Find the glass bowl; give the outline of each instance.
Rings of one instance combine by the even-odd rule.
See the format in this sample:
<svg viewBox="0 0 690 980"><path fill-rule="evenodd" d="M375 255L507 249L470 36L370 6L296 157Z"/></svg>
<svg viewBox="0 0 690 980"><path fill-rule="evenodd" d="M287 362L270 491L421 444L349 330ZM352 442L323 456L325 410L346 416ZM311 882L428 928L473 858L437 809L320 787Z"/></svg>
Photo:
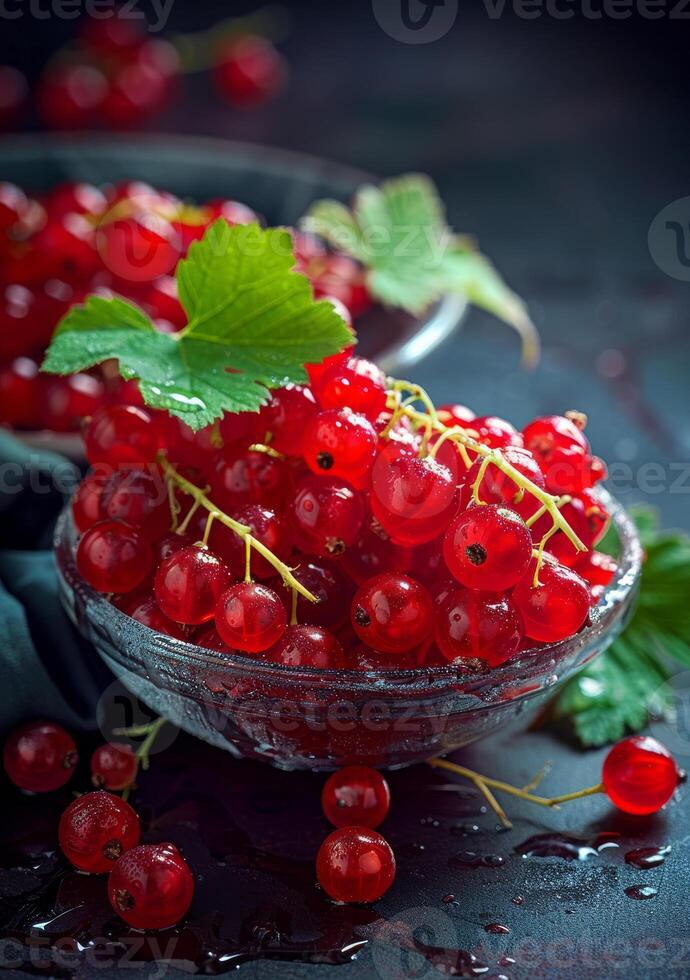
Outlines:
<svg viewBox="0 0 690 980"><path fill-rule="evenodd" d="M86 134L62 136L13 136L0 140L0 181L12 181L33 192L45 191L64 181L82 181L98 184L138 179L172 192L184 199L236 198L250 206L272 225L295 225L313 201L326 196L348 201L360 185L376 179L364 171L305 154L247 143L208 138L141 134L116 137ZM456 329L467 307L461 296L446 296L424 316L416 317L401 310L375 305L357 320L358 354L374 359L389 374L397 375L434 349ZM84 455L80 436L49 432L17 433L25 442L38 448L50 448L76 459Z"/></svg>
<svg viewBox="0 0 690 980"><path fill-rule="evenodd" d="M601 498L611 512L620 543L618 572L584 629L567 640L522 652L517 659L487 673L464 673L450 666L394 671L324 671L267 664L245 656L220 654L155 632L122 613L81 579L74 563L75 535L68 508L57 525L55 543L61 600L70 618L124 685L154 711L191 734L240 756L268 762L284 769L331 770L350 763L397 768L438 756L484 737L550 697L557 686L606 649L623 629L633 608L643 554L634 524L622 506L602 489Z"/></svg>

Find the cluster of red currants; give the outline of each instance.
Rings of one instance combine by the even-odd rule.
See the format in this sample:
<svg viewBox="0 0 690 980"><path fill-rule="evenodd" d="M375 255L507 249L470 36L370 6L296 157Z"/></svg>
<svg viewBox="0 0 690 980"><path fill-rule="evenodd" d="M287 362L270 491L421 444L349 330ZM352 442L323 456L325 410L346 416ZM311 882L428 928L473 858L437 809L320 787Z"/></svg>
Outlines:
<svg viewBox="0 0 690 980"><path fill-rule="evenodd" d="M60 848L72 865L80 871L95 874L108 874L108 896L114 911L132 927L145 929L160 929L172 926L186 914L194 893L194 881L191 871L176 847L172 843L140 844L140 819L132 806L113 792L130 788L137 774L137 758L128 745L107 744L96 749L91 758L92 783L99 789L77 796L62 813L58 830ZM73 738L60 726L52 722L40 721L28 724L14 731L5 742L3 756L4 768L11 781L25 792L42 793L59 789L71 779L78 761L78 753Z"/></svg>
<svg viewBox="0 0 690 980"><path fill-rule="evenodd" d="M215 199L198 208L138 181L101 188L83 183L65 184L40 197L30 197L15 185L0 182L0 422L18 429L45 428L60 432L75 431L83 417L91 415L102 404L124 401L140 404L138 389L106 371L83 372L67 378L42 376L38 364L58 322L72 306L91 294L121 296L142 306L163 333L181 329L187 321L178 299L174 269L192 241L202 237L210 222L221 216L232 225L258 221L256 213L238 201ZM360 267L348 257L328 252L314 240L295 232L299 269L311 278L316 296L331 298L344 318L350 319L363 311L368 301Z"/></svg>
<svg viewBox="0 0 690 980"><path fill-rule="evenodd" d="M119 128L136 127L155 117L168 105L180 90L184 71L197 68L183 66L177 46L157 35L148 33L141 19L114 15L103 18L86 18L75 42L54 55L39 78L34 96L37 110L43 123L52 129ZM271 42L262 36L233 29L230 21L193 40L195 59L210 68L215 88L220 97L239 109L262 105L280 91L287 76L287 63ZM0 66L0 131L18 123L28 101L29 85L24 75L13 66Z"/></svg>
<svg viewBox="0 0 690 980"><path fill-rule="evenodd" d="M613 560L595 551L579 552L573 540L591 549L605 531L608 514L591 487L604 474L604 465L591 454L580 416L539 418L519 433L504 419L475 417L457 405L438 410L434 417L410 409L397 381L392 387L376 365L345 352L309 368L310 386L290 385L276 391L262 412L224 416L219 425L194 433L178 421L127 405L100 409L86 428L86 452L92 468L73 499L73 517L78 533L77 566L83 578L100 592L114 594L118 607L147 626L216 650L237 651L279 664L324 669L385 669L448 664L467 671L497 667L529 646L563 640L579 631L617 569Z"/></svg>

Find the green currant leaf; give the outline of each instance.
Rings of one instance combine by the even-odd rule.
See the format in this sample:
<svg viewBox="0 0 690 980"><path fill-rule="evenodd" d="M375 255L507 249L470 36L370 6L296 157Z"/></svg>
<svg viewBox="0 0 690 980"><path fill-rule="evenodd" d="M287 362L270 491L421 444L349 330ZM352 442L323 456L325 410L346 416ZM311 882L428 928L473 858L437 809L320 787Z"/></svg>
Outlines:
<svg viewBox="0 0 690 980"><path fill-rule="evenodd" d="M469 239L454 235L448 226L442 202L434 183L425 175L410 174L383 181L379 186L365 185L356 193L351 209L336 201L323 199L312 206L303 220L306 229L321 236L337 249L354 257L366 267L366 280L370 293L383 304L400 307L419 315L445 293L458 293L474 304L499 317L518 331L522 339L525 361L536 362L539 350L538 335L522 301L505 283L489 260L474 249Z"/></svg>
<svg viewBox="0 0 690 980"><path fill-rule="evenodd" d="M88 297L84 305L73 307L59 324L42 367L48 372L65 374L91 367L107 359L116 358L123 378L137 378L145 403L181 418L196 431L227 412L256 411L270 398L268 389L308 379L304 366L338 352L352 341L351 333L328 301L315 302L307 279L293 271L294 258L290 233L277 229L263 230L257 225L231 227L221 218L208 229L202 240L193 244L177 269L179 296L190 322L176 334L161 334L141 309L119 298Z"/></svg>
<svg viewBox="0 0 690 980"><path fill-rule="evenodd" d="M690 594L690 538L682 532L660 531L656 512L650 508L641 507L632 509L645 552L639 595L635 612L628 626L605 653L564 686L551 704L547 716L551 721L570 729L583 746L599 746L615 741L628 732L640 731L652 717L665 717L671 710L670 690L666 682L670 676L673 664L690 665L690 613L686 597ZM616 555L615 532L610 530L597 548Z"/></svg>

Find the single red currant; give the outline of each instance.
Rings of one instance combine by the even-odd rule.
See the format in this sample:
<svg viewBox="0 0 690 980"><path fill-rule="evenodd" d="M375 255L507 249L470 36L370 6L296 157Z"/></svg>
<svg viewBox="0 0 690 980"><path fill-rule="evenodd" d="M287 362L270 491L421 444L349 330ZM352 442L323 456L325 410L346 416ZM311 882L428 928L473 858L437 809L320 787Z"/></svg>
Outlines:
<svg viewBox="0 0 690 980"><path fill-rule="evenodd" d="M383 528L396 543L408 546L420 545L437 537L447 528L456 508L457 483L451 470L431 457L422 458L392 445L379 453L373 469L370 500L373 514Z"/></svg>
<svg viewBox="0 0 690 980"><path fill-rule="evenodd" d="M316 870L319 883L330 898L337 902L352 903L369 903L377 901L389 890L395 878L396 864L393 852L386 840L377 831L364 827L347 826L336 830L327 837L321 846L317 855Z"/></svg>
<svg viewBox="0 0 690 980"><path fill-rule="evenodd" d="M22 219L29 207L29 202L25 194L17 185L7 182L0 182L0 233L5 234L13 229Z"/></svg>
<svg viewBox="0 0 690 980"><path fill-rule="evenodd" d="M154 579L154 594L161 611L175 622L188 625L199 625L212 619L218 600L230 581L229 570L219 557L203 547L191 546L177 550L159 566Z"/></svg>
<svg viewBox="0 0 690 980"><path fill-rule="evenodd" d="M446 404L441 406L437 410L437 415L442 423L448 427L457 426L465 427L471 424L476 417L475 413L471 409L464 405L460 404Z"/></svg>
<svg viewBox="0 0 690 980"><path fill-rule="evenodd" d="M148 541L157 541L170 529L171 518L167 487L158 468L152 467L147 469L128 469L115 473L104 486L101 499L101 509L105 519L121 520L136 528Z"/></svg>
<svg viewBox="0 0 690 980"><path fill-rule="evenodd" d="M325 817L336 827L355 826L375 829L384 821L390 809L390 790L387 782L377 770L363 766L348 766L332 774L324 784L321 800Z"/></svg>
<svg viewBox="0 0 690 980"><path fill-rule="evenodd" d="M525 634L532 639L546 643L557 642L575 634L585 622L589 613L590 601L589 591L586 582L575 572L561 565L549 556L545 556L539 571L539 584L535 587L533 583L537 559L532 560L524 577L515 587L512 598L523 622Z"/></svg>
<svg viewBox="0 0 690 980"><path fill-rule="evenodd" d="M238 108L254 107L264 103L278 92L284 83L287 73L286 62L272 44L265 38L253 35L246 35L226 43L218 52L216 65L214 70L216 85L221 96Z"/></svg>
<svg viewBox="0 0 690 980"><path fill-rule="evenodd" d="M76 63L47 69L39 80L36 95L36 101L41 118L49 127L63 129L79 129L91 125L100 109L107 91L107 82L105 76L94 66Z"/></svg>
<svg viewBox="0 0 690 980"><path fill-rule="evenodd" d="M126 596L115 603L124 613L143 625L157 632L185 641L189 637L186 627L172 620L162 612L154 596L139 592L134 596Z"/></svg>
<svg viewBox="0 0 690 980"><path fill-rule="evenodd" d="M411 568L413 561L413 549L394 543L375 519L363 527L355 544L345 552L342 562L345 571L357 584L361 584L374 576L387 572L404 572Z"/></svg>
<svg viewBox="0 0 690 980"><path fill-rule="evenodd" d="M232 586L220 596L215 611L215 621L217 630L221 638L230 648L250 653L258 653L266 650L278 641L287 628L287 618L285 607L276 593L266 586L251 582L241 582Z"/></svg>
<svg viewBox="0 0 690 980"><path fill-rule="evenodd" d="M110 81L102 103L101 111L104 122L113 127L137 126L149 117L160 111L165 105L171 92L170 79L159 65L150 60L125 65L118 70ZM162 268L162 273L170 271L179 256L179 252L169 264L160 262L155 268ZM134 276L135 281L140 281L139 276ZM141 267L137 262L137 269Z"/></svg>
<svg viewBox="0 0 690 980"><path fill-rule="evenodd" d="M138 763L135 753L128 744L108 743L96 748L91 758L91 780L94 787L115 791L120 791L132 785L137 775Z"/></svg>
<svg viewBox="0 0 690 980"><path fill-rule="evenodd" d="M140 837L140 824L138 816L131 806L121 798L102 790L83 794L72 802L61 815L58 831L60 848L69 861L79 870L91 873L109 873L121 855L138 844Z"/></svg>
<svg viewBox="0 0 690 980"><path fill-rule="evenodd" d="M490 462L478 487L478 495L481 503L502 503L516 510L525 520L541 506L531 494L524 492L512 478ZM502 450L502 457L521 474L541 489L545 489L545 480L538 462L527 449L516 447L509 447ZM483 462L482 458L478 458L467 472L460 496L460 508L465 509L472 500L472 491Z"/></svg>
<svg viewBox="0 0 690 980"><path fill-rule="evenodd" d="M335 632L349 620L350 604L355 590L355 586L337 562L320 561L303 561L293 572L294 577L318 600L314 603L298 594L296 613L299 622L305 625L319 626ZM292 591L284 587L282 580L278 579L275 585L276 590L280 596L289 616L292 606Z"/></svg>
<svg viewBox="0 0 690 980"><path fill-rule="evenodd" d="M78 754L73 738L60 726L48 721L35 721L22 726L11 733L4 744L3 757L4 768L11 781L21 789L33 793L48 792L60 788L71 779L78 760Z"/></svg>
<svg viewBox="0 0 690 980"><path fill-rule="evenodd" d="M47 427L57 432L69 432L77 430L82 419L98 410L104 398L105 390L102 382L94 376L83 373L78 373L65 378L59 378L49 384L45 393L45 401L42 407Z"/></svg>
<svg viewBox="0 0 690 980"><path fill-rule="evenodd" d="M78 532L83 533L103 518L101 503L103 490L105 482L103 475L96 471L91 471L86 475L77 488L73 496L71 504L73 521Z"/></svg>
<svg viewBox="0 0 690 980"><path fill-rule="evenodd" d="M291 625L286 628L280 639L263 654L265 660L285 666L312 668L326 670L343 669L347 667L347 661L341 645L335 637L328 630L315 626Z"/></svg>
<svg viewBox="0 0 690 980"><path fill-rule="evenodd" d="M471 666L478 661L493 667L499 666L511 658L519 649L522 637L522 629L517 609L506 595L461 588L450 593L437 607L435 641L444 656L458 667Z"/></svg>
<svg viewBox="0 0 690 980"><path fill-rule="evenodd" d="M98 592L118 594L130 592L142 583L151 570L152 558L150 545L137 529L121 521L115 520L103 520L90 527L81 538L77 549L76 562L79 573Z"/></svg>
<svg viewBox="0 0 690 980"><path fill-rule="evenodd" d="M487 591L502 592L516 584L525 575L532 556L532 540L530 532L522 518L513 510L494 504L471 507L457 516L450 525L444 538L443 551L447 567L458 581L469 588Z"/></svg>
<svg viewBox="0 0 690 980"><path fill-rule="evenodd" d="M98 227L96 237L97 247L106 268L116 276L128 283L149 283L161 277L172 273L180 256L180 243L178 234L170 222L154 211L138 211L135 215L106 221Z"/></svg>
<svg viewBox="0 0 690 980"><path fill-rule="evenodd" d="M266 453L231 445L215 456L209 468L208 475L211 496L217 505L229 513L249 503L261 504L274 510L281 511L290 492L289 471L285 462Z"/></svg>
<svg viewBox="0 0 690 980"><path fill-rule="evenodd" d="M339 408L347 407L374 422L385 409L387 400L385 374L371 362L359 357L351 357L342 364L334 366L321 377L313 390L322 409Z"/></svg>
<svg viewBox="0 0 690 980"><path fill-rule="evenodd" d="M159 428L153 418L146 410L129 405L113 405L99 409L91 419L84 433L86 456L92 466L99 464L109 464L113 466L128 465L145 465L154 461L160 448Z"/></svg>
<svg viewBox="0 0 690 980"><path fill-rule="evenodd" d="M291 512L296 544L304 553L320 555L324 557L341 555L356 539L364 517L364 503L361 495L342 480L309 476L302 480L297 486L292 503Z"/></svg>
<svg viewBox="0 0 690 980"><path fill-rule="evenodd" d="M590 447L581 425L569 418L558 416L550 416L534 420L522 431L526 448L530 449L539 462L544 473L548 489L554 494L576 493L592 485L594 481L591 470L592 460Z"/></svg>
<svg viewBox="0 0 690 980"><path fill-rule="evenodd" d="M652 737L638 735L621 740L609 751L604 761L602 773L602 783L607 796L616 807L626 813L637 815L645 815L657 812L670 800L679 782L679 772L673 757L667 748Z"/></svg>
<svg viewBox="0 0 690 980"><path fill-rule="evenodd" d="M523 437L512 424L501 418L493 416L485 416L473 419L470 426L478 433L478 441L484 445L494 448L505 449L509 447L523 447Z"/></svg>
<svg viewBox="0 0 690 980"><path fill-rule="evenodd" d="M294 384L290 384L273 392L270 403L261 410L261 424L264 428L260 441L264 441L266 433L270 433L270 446L278 452L287 455L301 455L305 430L318 411L314 396L310 388Z"/></svg>
<svg viewBox="0 0 690 980"><path fill-rule="evenodd" d="M108 881L108 896L113 909L129 925L138 929L163 929L171 927L184 917L191 904L194 893L194 880L189 867L172 843L140 845L129 850L116 862Z"/></svg>
<svg viewBox="0 0 690 980"><path fill-rule="evenodd" d="M233 512L231 516L237 521L250 529L252 536L284 563L289 559L292 549L292 530L289 521L279 516L273 511L259 504L249 504ZM209 539L209 546L239 575L244 570L246 549L243 539L232 530L217 520L213 525ZM251 563L251 571L253 576L260 579L269 578L275 575L275 568L257 550L252 550Z"/></svg>
<svg viewBox="0 0 690 980"><path fill-rule="evenodd" d="M433 632L434 624L433 604L427 589L413 579L400 574L384 573L364 583L356 593L352 603L351 617L354 630L363 642L373 649L389 653L401 653L412 649L417 646Z"/></svg>
<svg viewBox="0 0 690 980"><path fill-rule="evenodd" d="M573 570L592 586L600 586L605 587L609 585L616 573L618 566L615 560L609 555L595 551L591 551L582 554L575 564Z"/></svg>
<svg viewBox="0 0 690 980"><path fill-rule="evenodd" d="M321 411L313 418L304 431L302 451L305 460L312 471L318 475L326 473L346 479L354 485L361 486L366 479L376 458L378 438L373 425L362 415L355 414L346 408Z"/></svg>

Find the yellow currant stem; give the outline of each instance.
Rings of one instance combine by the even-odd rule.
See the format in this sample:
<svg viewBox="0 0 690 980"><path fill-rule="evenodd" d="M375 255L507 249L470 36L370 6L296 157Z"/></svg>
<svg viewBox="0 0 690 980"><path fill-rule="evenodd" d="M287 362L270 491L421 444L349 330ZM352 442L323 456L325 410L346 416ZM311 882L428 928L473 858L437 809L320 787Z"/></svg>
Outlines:
<svg viewBox="0 0 690 980"><path fill-rule="evenodd" d="M297 609L298 595L297 591L293 587L292 591L291 604L291 610L290 625L298 625Z"/></svg>
<svg viewBox="0 0 690 980"><path fill-rule="evenodd" d="M536 795L529 791L541 780L544 773L544 769L524 788L520 788L500 780L485 776L458 764L439 758L428 760L428 766L445 770L468 779L479 788L496 813L502 823L507 819L499 805L491 803L492 794L487 794L486 788L494 789L545 807L556 807L563 803L604 792L604 785L600 784L570 793L550 798Z"/></svg>
<svg viewBox="0 0 690 980"><path fill-rule="evenodd" d="M249 451L263 453L273 458L285 460L286 456L265 443L254 443L249 446Z"/></svg>
<svg viewBox="0 0 690 980"><path fill-rule="evenodd" d="M509 819L502 807L491 790L483 779L478 779L473 781L477 787L482 793L489 804L496 814L500 822L505 829L512 829L513 824Z"/></svg>
<svg viewBox="0 0 690 980"><path fill-rule="evenodd" d="M266 546L252 535L249 527L236 521L224 512L219 510L207 496L205 492L184 477L169 463L164 454L159 454L158 461L166 477L174 482L188 495L192 497L196 505L205 509L214 515L214 519L218 521L238 535L246 545L261 554L278 573L288 587L293 588L311 602L318 602L317 598L297 580L288 566L274 555Z"/></svg>
<svg viewBox="0 0 690 980"><path fill-rule="evenodd" d="M217 515L217 511L209 512L204 531L201 543L202 547L207 547L211 529L213 522Z"/></svg>
<svg viewBox="0 0 690 980"><path fill-rule="evenodd" d="M179 514L181 509L179 504L174 495L174 486L172 482L168 481L167 486L167 490L168 502L171 515L171 531L174 532L177 530L179 523Z"/></svg>
<svg viewBox="0 0 690 980"><path fill-rule="evenodd" d="M432 448L429 454L432 458L436 458L440 448L447 441L453 439L453 430L449 428L442 432ZM456 440L452 442L462 458L467 470L472 466L472 462L464 445Z"/></svg>
<svg viewBox="0 0 690 980"><path fill-rule="evenodd" d="M245 582L248 583L252 581L251 572L251 541L249 535L245 540Z"/></svg>
<svg viewBox="0 0 690 980"><path fill-rule="evenodd" d="M536 511L525 521L526 525L530 528L546 513L546 507L543 503L537 511Z"/></svg>
<svg viewBox="0 0 690 980"><path fill-rule="evenodd" d="M542 767L528 783L521 788L525 791L530 792L538 787L551 767L551 762L546 762Z"/></svg>
<svg viewBox="0 0 690 980"><path fill-rule="evenodd" d="M187 514L177 529L176 534L182 535L186 532L192 519L199 509L200 503L196 500L194 500Z"/></svg>
<svg viewBox="0 0 690 980"><path fill-rule="evenodd" d="M491 460L488 456L482 462L479 469L477 477L472 486L472 498L475 504L481 505L482 503L479 492L481 484L483 480Z"/></svg>

